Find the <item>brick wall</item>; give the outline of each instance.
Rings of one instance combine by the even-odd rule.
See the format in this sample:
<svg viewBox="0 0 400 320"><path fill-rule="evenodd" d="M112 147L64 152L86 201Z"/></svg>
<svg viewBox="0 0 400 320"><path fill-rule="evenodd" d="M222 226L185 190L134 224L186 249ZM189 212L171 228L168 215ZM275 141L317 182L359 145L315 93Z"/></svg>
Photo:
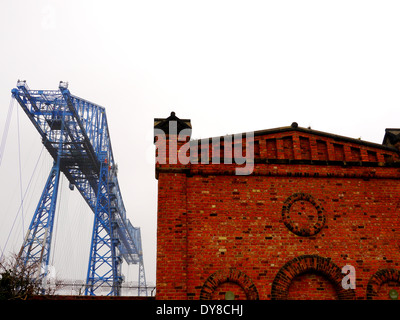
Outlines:
<svg viewBox="0 0 400 320"><path fill-rule="evenodd" d="M320 300L336 300L338 297L335 289L331 282L322 275L310 272L300 275L292 280L288 290L288 294L287 298L291 300L317 299Z"/></svg>
<svg viewBox="0 0 400 320"><path fill-rule="evenodd" d="M388 297L388 290L399 288L400 280L400 220L400 176L398 152L393 148L293 126L256 132L251 143L254 148L254 168L250 175L235 175L236 164L156 164L156 174L158 181L157 269L157 299L224 299L226 291L232 291L236 299L371 299ZM340 270L347 264L354 266L356 274L356 289L343 289L341 282L344 276ZM220 138L221 149L228 149Z"/></svg>

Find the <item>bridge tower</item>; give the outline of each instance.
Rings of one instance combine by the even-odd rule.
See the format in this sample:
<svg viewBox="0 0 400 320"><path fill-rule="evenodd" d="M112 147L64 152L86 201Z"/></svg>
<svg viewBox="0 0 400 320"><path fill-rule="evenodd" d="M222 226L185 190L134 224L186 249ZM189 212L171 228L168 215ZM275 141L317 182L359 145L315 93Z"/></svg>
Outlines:
<svg viewBox="0 0 400 320"><path fill-rule="evenodd" d="M12 89L12 95L18 102L41 136L43 144L52 157L54 162L18 256L25 263L38 265L37 278L47 276L50 252L60 173L62 172L68 180L71 188L76 187L94 214L94 220L86 282L86 295L96 295L103 293L110 295L120 295L122 282L121 265L123 261L139 265L139 295L147 295L146 281L141 240L140 228L133 227L126 214L117 176L117 167L113 155L105 108L71 94L67 82L59 82L59 90L30 90L25 81L18 81L17 88Z"/></svg>

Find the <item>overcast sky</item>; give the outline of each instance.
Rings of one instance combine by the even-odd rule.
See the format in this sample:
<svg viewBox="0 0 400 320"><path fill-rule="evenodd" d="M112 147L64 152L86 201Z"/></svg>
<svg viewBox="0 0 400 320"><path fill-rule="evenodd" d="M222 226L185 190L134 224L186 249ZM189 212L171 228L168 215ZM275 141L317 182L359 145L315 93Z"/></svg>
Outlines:
<svg viewBox="0 0 400 320"><path fill-rule="evenodd" d="M191 118L194 139L285 126L296 120L300 126L379 143L383 140L385 128L400 128L400 1L321 1L253 1L215 0L189 1L121 1L72 1L1 0L0 5L0 135L2 135L11 95L18 79L26 80L31 89L57 89L59 81L68 81L71 93L106 107L115 160L119 166L119 180L128 216L134 226L141 226L147 280L155 284L157 185L154 172L153 118L167 117L173 110L179 118ZM39 198L51 165L49 155L41 155L39 169L33 171L41 150L40 137L19 106L15 104L4 156L0 169L0 244L3 251L18 250ZM67 187L62 190L56 232L55 266L62 276L85 279L93 215L81 204L76 190L72 193ZM24 200L23 210L17 211L30 180L29 200ZM135 271L128 271L130 280L138 280Z"/></svg>

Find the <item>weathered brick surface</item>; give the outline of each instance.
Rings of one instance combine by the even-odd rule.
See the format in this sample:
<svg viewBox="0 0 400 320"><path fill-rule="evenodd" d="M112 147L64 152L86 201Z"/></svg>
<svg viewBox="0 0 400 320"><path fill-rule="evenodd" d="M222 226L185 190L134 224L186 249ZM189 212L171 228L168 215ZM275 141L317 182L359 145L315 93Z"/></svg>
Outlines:
<svg viewBox="0 0 400 320"><path fill-rule="evenodd" d="M210 275L204 283L200 292L200 299L207 300L213 299L219 300L222 293L226 293L226 291L232 290L236 297L240 299L258 300L259 298L258 292L256 287L249 276L242 272L234 268L230 268L228 269L220 270Z"/></svg>
<svg viewBox="0 0 400 320"><path fill-rule="evenodd" d="M238 299L298 299L370 299L385 297L385 291L399 287L400 253L400 175L398 151L387 147L296 127L255 132L254 151L254 171L249 175L235 176L236 164L155 164L158 184L157 269L157 299L215 299L223 297L226 291L233 291ZM356 290L343 290L341 268L347 264L354 266L356 271Z"/></svg>
<svg viewBox="0 0 400 320"><path fill-rule="evenodd" d="M293 279L288 290L287 299L290 300L309 300L313 299L324 300L335 300L339 298L334 287L331 282L327 280L325 276L315 273L310 272L298 276Z"/></svg>
<svg viewBox="0 0 400 320"><path fill-rule="evenodd" d="M224 282L219 285L211 294L211 300L225 300L226 298L226 293L230 291L234 294L234 300L246 300L248 299L246 293L242 287L238 284L233 282Z"/></svg>

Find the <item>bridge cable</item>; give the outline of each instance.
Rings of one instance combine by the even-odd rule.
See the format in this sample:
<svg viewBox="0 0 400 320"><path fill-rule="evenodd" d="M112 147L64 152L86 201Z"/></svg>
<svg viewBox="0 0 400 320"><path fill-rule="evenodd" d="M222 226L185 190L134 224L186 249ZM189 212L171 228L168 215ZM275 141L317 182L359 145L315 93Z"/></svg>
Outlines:
<svg viewBox="0 0 400 320"><path fill-rule="evenodd" d="M55 224L54 233L53 235L54 241L52 253L51 264L52 265L54 266L54 257L57 240L58 232L58 224L60 212L60 208L62 197L63 185L64 175L61 175L60 184L60 188L58 197L57 202L58 200L58 206L57 211L55 217Z"/></svg>
<svg viewBox="0 0 400 320"><path fill-rule="evenodd" d="M21 203L19 208L16 214L11 228L4 246L2 250L0 247L1 252L0 261L2 260L4 254L4 250L5 251L12 232L15 225L15 223L18 217L19 213L20 212L22 203ZM42 148L36 163L34 169L27 186L24 193L23 198L24 199L26 195L31 183L36 170L40 159L42 155L44 149L44 145L42 145Z"/></svg>
<svg viewBox="0 0 400 320"><path fill-rule="evenodd" d="M9 106L6 120L4 128L1 142L0 147L0 165L1 167L2 160L4 153L6 143L10 125L13 110L14 102L15 98L11 98Z"/></svg>
<svg viewBox="0 0 400 320"><path fill-rule="evenodd" d="M19 113L19 109L17 108L17 131L18 149L19 169L19 179L20 187L21 211L22 231L22 241L24 241L24 229L25 231L24 224L24 216L23 201L24 203L22 188L22 178L21 159L21 152L20 133L20 128Z"/></svg>

